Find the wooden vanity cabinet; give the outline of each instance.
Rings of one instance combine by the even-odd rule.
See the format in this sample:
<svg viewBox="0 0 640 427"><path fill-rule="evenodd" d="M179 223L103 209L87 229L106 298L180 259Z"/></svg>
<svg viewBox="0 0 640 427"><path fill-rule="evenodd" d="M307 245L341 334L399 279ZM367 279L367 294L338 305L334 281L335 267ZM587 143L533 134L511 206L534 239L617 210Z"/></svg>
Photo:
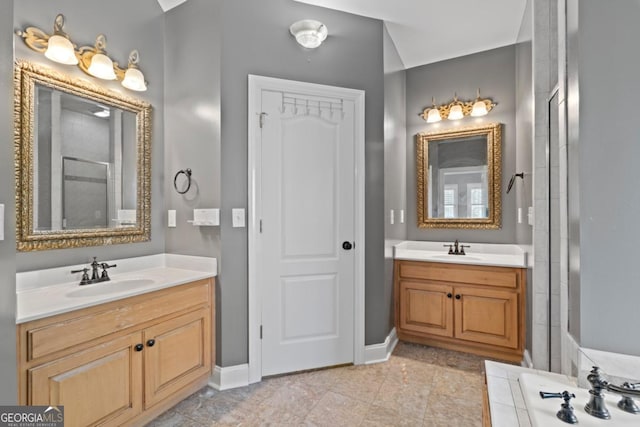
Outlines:
<svg viewBox="0 0 640 427"><path fill-rule="evenodd" d="M144 424L207 384L213 365L213 278L190 283L18 325L19 379L19 403L26 405L65 405L65 426L107 425L112 426Z"/></svg>
<svg viewBox="0 0 640 427"><path fill-rule="evenodd" d="M520 363L524 350L525 302L526 270L521 268L497 267L395 260L395 281L396 328L399 339L407 341L442 347Z"/></svg>

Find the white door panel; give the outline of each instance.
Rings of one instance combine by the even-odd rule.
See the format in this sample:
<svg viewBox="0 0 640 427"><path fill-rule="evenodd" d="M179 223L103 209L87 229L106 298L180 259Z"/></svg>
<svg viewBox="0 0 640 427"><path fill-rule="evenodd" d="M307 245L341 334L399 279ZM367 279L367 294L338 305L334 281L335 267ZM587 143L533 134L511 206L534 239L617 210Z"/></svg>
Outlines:
<svg viewBox="0 0 640 427"><path fill-rule="evenodd" d="M352 362L354 358L354 252L342 249L342 241L353 241L355 232L354 207L354 103L347 101L340 106L344 114L321 114L322 107L314 113L284 107L283 92L262 90L262 112L267 114L261 134L261 174L260 179L263 231L260 237L262 256L260 260L263 334L262 347L262 376ZM313 102L322 98L296 93L296 99Z"/></svg>

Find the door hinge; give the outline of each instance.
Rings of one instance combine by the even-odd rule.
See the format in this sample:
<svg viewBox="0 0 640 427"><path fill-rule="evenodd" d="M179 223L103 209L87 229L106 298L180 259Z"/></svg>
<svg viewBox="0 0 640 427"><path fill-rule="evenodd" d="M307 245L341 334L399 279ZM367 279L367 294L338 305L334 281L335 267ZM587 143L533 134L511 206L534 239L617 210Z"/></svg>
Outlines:
<svg viewBox="0 0 640 427"><path fill-rule="evenodd" d="M260 325L260 339L264 338L263 337L263 327L264 326Z"/></svg>
<svg viewBox="0 0 640 427"><path fill-rule="evenodd" d="M257 114L259 115L259 125L261 129L262 129L264 125L265 117L266 115L267 117L268 113L262 112Z"/></svg>

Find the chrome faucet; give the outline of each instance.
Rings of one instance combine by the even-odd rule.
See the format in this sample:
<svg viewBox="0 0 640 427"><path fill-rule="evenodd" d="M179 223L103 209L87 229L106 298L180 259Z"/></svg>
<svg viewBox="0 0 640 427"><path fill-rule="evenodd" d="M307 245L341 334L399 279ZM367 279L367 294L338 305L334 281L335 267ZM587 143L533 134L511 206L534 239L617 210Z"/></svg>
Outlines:
<svg viewBox="0 0 640 427"><path fill-rule="evenodd" d="M640 383L632 384L626 382L621 386L617 386L609 383L602 375L599 367L594 366L587 378L592 387L589 391L591 396L589 401L585 407L585 411L592 416L603 419L611 419L610 411L606 408L604 398L604 390L622 395L622 397L617 406L624 411L634 414L640 414L640 409L633 399L633 397L640 397Z"/></svg>
<svg viewBox="0 0 640 427"><path fill-rule="evenodd" d="M93 257L93 261L90 265L92 272L91 278L89 275L89 268L87 267L79 270L75 270L71 271L72 274L79 273L83 273L81 280L79 284L80 286L96 283L102 282L110 280L107 270L117 266L116 264L110 265L106 263L100 263L97 261L97 257ZM99 272L99 268L102 268L102 273Z"/></svg>
<svg viewBox="0 0 640 427"><path fill-rule="evenodd" d="M453 244L446 244L442 246L450 248L448 254L451 255L466 255L464 249L465 248L470 248L470 245L463 245L459 244L459 240L458 242L457 238Z"/></svg>

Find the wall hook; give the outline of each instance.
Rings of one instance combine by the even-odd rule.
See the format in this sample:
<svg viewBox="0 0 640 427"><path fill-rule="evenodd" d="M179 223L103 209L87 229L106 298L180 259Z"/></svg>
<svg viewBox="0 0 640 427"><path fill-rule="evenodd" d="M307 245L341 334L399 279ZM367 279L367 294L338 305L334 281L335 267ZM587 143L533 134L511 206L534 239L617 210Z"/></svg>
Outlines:
<svg viewBox="0 0 640 427"><path fill-rule="evenodd" d="M180 194L184 194L189 191L191 184L191 180L192 172L190 168L186 168L188 169L182 169L178 171L174 177L174 187L176 191ZM177 183L177 179L179 175L181 175L182 174L186 175L187 180L187 184L186 188L182 191L178 189Z"/></svg>
<svg viewBox="0 0 640 427"><path fill-rule="evenodd" d="M506 193L507 195L511 190L513 185L514 185L516 177L518 177L524 180L524 175L526 174L524 172L513 174L509 182L508 187Z"/></svg>

